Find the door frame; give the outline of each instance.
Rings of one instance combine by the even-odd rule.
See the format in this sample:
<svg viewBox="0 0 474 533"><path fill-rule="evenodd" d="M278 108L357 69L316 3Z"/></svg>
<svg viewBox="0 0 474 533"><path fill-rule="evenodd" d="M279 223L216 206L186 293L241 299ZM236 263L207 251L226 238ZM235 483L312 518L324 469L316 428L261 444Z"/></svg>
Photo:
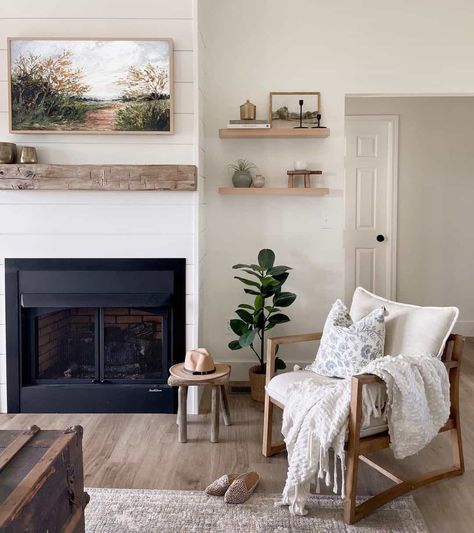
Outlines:
<svg viewBox="0 0 474 533"><path fill-rule="evenodd" d="M345 139L346 126L349 121L355 124L364 124L376 122L385 122L388 126L388 157L387 180L387 190L390 196L387 201L390 211L387 218L387 230L391 243L391 249L389 269L386 282L389 287L388 299L396 299L397 287L397 232L398 210L398 168L399 146L399 115L345 115L344 132ZM344 165L344 230L346 230L347 212L345 162ZM344 278L348 269L346 258L344 258Z"/></svg>

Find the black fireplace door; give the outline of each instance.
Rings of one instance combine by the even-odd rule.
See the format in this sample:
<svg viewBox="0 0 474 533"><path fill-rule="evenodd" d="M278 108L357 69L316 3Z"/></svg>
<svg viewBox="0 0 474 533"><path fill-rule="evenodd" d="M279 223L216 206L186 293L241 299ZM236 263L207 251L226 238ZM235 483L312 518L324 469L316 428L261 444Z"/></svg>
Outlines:
<svg viewBox="0 0 474 533"><path fill-rule="evenodd" d="M23 359L23 385L45 384L88 383L103 385L114 383L162 383L166 381L170 350L170 332L169 307L140 307L71 307L59 308L39 307L24 309L22 330L26 336L23 340L28 348L29 357Z"/></svg>

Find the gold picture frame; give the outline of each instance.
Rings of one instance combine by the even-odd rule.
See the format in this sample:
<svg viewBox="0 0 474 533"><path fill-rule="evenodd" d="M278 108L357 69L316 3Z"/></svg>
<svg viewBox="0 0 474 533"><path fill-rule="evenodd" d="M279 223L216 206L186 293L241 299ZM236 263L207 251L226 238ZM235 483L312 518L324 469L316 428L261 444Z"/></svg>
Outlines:
<svg viewBox="0 0 474 533"><path fill-rule="evenodd" d="M22 38L8 38L9 133L142 135L170 135L175 133L174 112L174 81L173 40L169 38L118 38L98 37L87 38L26 37ZM30 77L33 65L35 74L49 68L56 74L47 107L36 89L24 92L31 95L30 109L18 97L18 90L24 90L23 84L29 83L29 89L34 89L35 78ZM58 102L66 101L62 109L59 102L54 108L54 89L65 99L56 98ZM154 84L146 84L146 80L154 79Z"/></svg>
<svg viewBox="0 0 474 533"><path fill-rule="evenodd" d="M310 101L309 104L303 104L303 114L302 123L303 127L314 127L317 123L316 115L320 112L320 92L308 92L302 91L300 92L270 92L269 111L269 120L271 128L282 129L291 129L299 126L300 122L300 112L299 100Z"/></svg>

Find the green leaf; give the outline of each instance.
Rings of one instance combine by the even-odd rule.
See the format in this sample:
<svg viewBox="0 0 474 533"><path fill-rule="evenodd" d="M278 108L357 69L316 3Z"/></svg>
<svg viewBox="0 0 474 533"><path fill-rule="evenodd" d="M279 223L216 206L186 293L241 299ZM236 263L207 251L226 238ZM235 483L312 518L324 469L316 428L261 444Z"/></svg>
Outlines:
<svg viewBox="0 0 474 533"><path fill-rule="evenodd" d="M292 268L287 266L281 265L283 266L276 266L272 268L267 271L267 275L273 275L271 276L283 274L289 270L292 270Z"/></svg>
<svg viewBox="0 0 474 533"><path fill-rule="evenodd" d="M260 265L255 264L251 264L250 267L251 268L256 271L263 273L265 270L264 268L260 267Z"/></svg>
<svg viewBox="0 0 474 533"><path fill-rule="evenodd" d="M233 265L232 268L234 269L251 268L251 266L246 264L235 264L237 265Z"/></svg>
<svg viewBox="0 0 474 533"><path fill-rule="evenodd" d="M256 276L259 279L261 279L262 276L261 273L253 271L254 270L244 269L243 270L244 272L250 275Z"/></svg>
<svg viewBox="0 0 474 533"><path fill-rule="evenodd" d="M276 305L282 307L287 307L291 305L295 300L297 296L293 293L289 292L279 292L281 293L275 295L273 302Z"/></svg>
<svg viewBox="0 0 474 533"><path fill-rule="evenodd" d="M242 348L242 347L240 344L239 340L234 340L228 343L228 347L232 350L238 350Z"/></svg>
<svg viewBox="0 0 474 533"><path fill-rule="evenodd" d="M238 307L240 308L249 309L253 311L254 309L255 308L251 305L247 304L239 304Z"/></svg>
<svg viewBox="0 0 474 533"><path fill-rule="evenodd" d="M273 313L281 311L280 310L279 308L272 306L265 306L265 308L269 313Z"/></svg>
<svg viewBox="0 0 474 533"><path fill-rule="evenodd" d="M281 285L279 284L273 286L272 285L264 288L263 288L262 292L266 298L272 296L281 291Z"/></svg>
<svg viewBox="0 0 474 533"><path fill-rule="evenodd" d="M259 252L258 257L258 262L261 268L268 269L273 267L275 259L275 255L273 251L269 249L263 249Z"/></svg>
<svg viewBox="0 0 474 533"><path fill-rule="evenodd" d="M275 323L267 322L267 325L265 327L265 331L269 330L270 329L271 329L277 325Z"/></svg>
<svg viewBox="0 0 474 533"><path fill-rule="evenodd" d="M290 319L288 316L281 313L276 314L269 317L269 322L273 324L278 324L285 323L290 321Z"/></svg>
<svg viewBox="0 0 474 533"><path fill-rule="evenodd" d="M253 322L253 315L247 311L246 311L242 309L238 309L237 308L236 313L244 322L248 324L252 324Z"/></svg>
<svg viewBox="0 0 474 533"><path fill-rule="evenodd" d="M259 288L260 288L260 284L254 281L243 278L238 276L234 276L234 278L239 280L246 285L253 286Z"/></svg>
<svg viewBox="0 0 474 533"><path fill-rule="evenodd" d="M233 332L240 337L242 334L248 331L248 326L244 321L237 319L231 319L229 324Z"/></svg>
<svg viewBox="0 0 474 533"><path fill-rule="evenodd" d="M264 303L264 299L262 295L260 294L256 296L254 303L254 308L257 310L259 310L263 308Z"/></svg>
<svg viewBox="0 0 474 533"><path fill-rule="evenodd" d="M275 370L283 370L287 367L285 363L281 358L277 357L275 359Z"/></svg>
<svg viewBox="0 0 474 533"><path fill-rule="evenodd" d="M248 289L244 289L244 292L247 294L256 295L260 295L261 293L254 290Z"/></svg>
<svg viewBox="0 0 474 533"><path fill-rule="evenodd" d="M271 276L265 276L261 281L263 288L275 286L274 287L281 285L279 284L281 283Z"/></svg>
<svg viewBox="0 0 474 533"><path fill-rule="evenodd" d="M246 347L250 346L253 342L258 331L254 329L249 331L245 333L240 337L238 343L239 341L240 346L245 347Z"/></svg>
<svg viewBox="0 0 474 533"><path fill-rule="evenodd" d="M283 285L287 279L290 273L286 272L281 274L276 275L272 276L282 285Z"/></svg>

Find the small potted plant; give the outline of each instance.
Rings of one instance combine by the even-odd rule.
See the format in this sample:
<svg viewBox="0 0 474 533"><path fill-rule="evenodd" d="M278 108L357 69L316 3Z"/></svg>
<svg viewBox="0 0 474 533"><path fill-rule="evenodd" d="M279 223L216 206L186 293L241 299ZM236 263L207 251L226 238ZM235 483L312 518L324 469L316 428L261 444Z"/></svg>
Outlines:
<svg viewBox="0 0 474 533"><path fill-rule="evenodd" d="M230 342L228 346L232 350L239 350L243 348L250 348L257 358L259 363L249 369L249 377L251 388L251 396L255 401L264 402L265 375L266 369L265 338L265 332L280 324L289 322L290 318L281 312L281 308L289 307L296 300L296 295L290 292L283 292L282 287L288 278L291 267L285 266L275 266L275 253L269 249L262 249L258 255L258 264L235 264L232 269L239 269L249 277L234 276L245 285L244 292L253 297L253 304L244 303L239 305L236 311L238 318L230 320L230 326L232 330L239 338ZM276 369L283 369L287 366L280 358L276 358ZM267 299L272 301L267 305Z"/></svg>
<svg viewBox="0 0 474 533"><path fill-rule="evenodd" d="M251 172L252 169L257 168L254 164L245 159L239 159L234 162L228 165L231 170L233 170L232 182L234 187L241 188L251 187L253 179Z"/></svg>

